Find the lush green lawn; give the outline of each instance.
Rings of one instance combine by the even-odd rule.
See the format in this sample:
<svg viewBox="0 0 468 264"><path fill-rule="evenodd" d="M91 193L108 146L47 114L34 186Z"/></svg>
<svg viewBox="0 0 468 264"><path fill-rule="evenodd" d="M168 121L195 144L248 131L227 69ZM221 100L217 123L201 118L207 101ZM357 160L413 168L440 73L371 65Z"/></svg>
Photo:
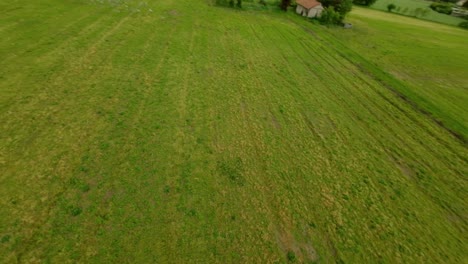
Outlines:
<svg viewBox="0 0 468 264"><path fill-rule="evenodd" d="M0 3L0 258L2 262L181 263L262 263L296 261L300 262L391 263L460 263L467 258L466 203L467 146L430 117L399 97L392 89L409 89L466 127L466 109L461 104L466 96L466 74L424 58L417 61L407 57L409 72L399 75L393 70L406 62L390 56L396 47L393 39L415 38L407 35L409 30L435 37L418 39L421 49L448 50L438 54L454 59L467 50L463 31L446 32L430 23L396 24L389 35L382 31L394 17L381 17L360 8L351 18L356 27L351 31L322 28L292 14L238 11L210 6L200 0L150 0L144 8L134 1L128 6L113 7L89 1L19 0ZM447 81L450 89L438 94L457 98L452 105L421 88L426 80L418 75L421 67ZM409 57L419 58L420 52L406 39L398 49ZM362 51L375 40L379 47L367 54ZM368 43L358 39L357 33L368 38ZM457 65L464 66L467 61L461 58Z"/></svg>
<svg viewBox="0 0 468 264"><path fill-rule="evenodd" d="M371 8L384 11L387 11L387 6L392 3L398 7L392 11L392 12L408 16L416 16L419 18L436 22L445 24L454 25L456 26L464 20L460 18L444 14L439 13L433 10L429 7L432 2L425 0L379 0L371 6ZM421 10L425 10L423 13L416 11L417 9Z"/></svg>
<svg viewBox="0 0 468 264"><path fill-rule="evenodd" d="M327 31L336 37L329 41L338 42L363 57L372 64L367 67L376 67L398 80L393 86L421 107L428 111L438 120L467 139L468 135L468 80L467 76L468 62L467 54L468 34L465 30L448 26L423 21L413 18L407 18L356 7L348 19L356 27L352 30L335 30Z"/></svg>

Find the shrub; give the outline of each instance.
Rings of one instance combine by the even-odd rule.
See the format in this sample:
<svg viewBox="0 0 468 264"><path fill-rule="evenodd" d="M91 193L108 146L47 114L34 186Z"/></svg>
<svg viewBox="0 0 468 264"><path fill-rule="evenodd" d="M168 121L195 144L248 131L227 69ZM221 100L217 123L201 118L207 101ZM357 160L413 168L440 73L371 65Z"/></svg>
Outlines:
<svg viewBox="0 0 468 264"><path fill-rule="evenodd" d="M82 213L82 208L73 206L70 206L68 209L70 214L73 216L77 216Z"/></svg>
<svg viewBox="0 0 468 264"><path fill-rule="evenodd" d="M353 0L353 3L359 5L370 6L376 2L376 0Z"/></svg>
<svg viewBox="0 0 468 264"><path fill-rule="evenodd" d="M287 258L289 262L295 262L296 260L296 256L294 252L290 251L288 251L287 254Z"/></svg>
<svg viewBox="0 0 468 264"><path fill-rule="evenodd" d="M424 9L422 15L423 17L429 14L430 10L428 9Z"/></svg>
<svg viewBox="0 0 468 264"><path fill-rule="evenodd" d="M279 6L282 10L287 11L287 9L289 6L291 1L289 0L281 0L280 4Z"/></svg>
<svg viewBox="0 0 468 264"><path fill-rule="evenodd" d="M465 21L461 22L458 26L465 29L468 29L468 21Z"/></svg>
<svg viewBox="0 0 468 264"><path fill-rule="evenodd" d="M388 4L387 7L388 12L392 12L392 10L396 8L396 5L392 3L390 4Z"/></svg>
<svg viewBox="0 0 468 264"><path fill-rule="evenodd" d="M333 7L333 11L337 13L338 13L339 17L333 24L340 24L344 19L347 13L351 11L352 7L352 0L320 0L320 1L325 8L326 9ZM331 12L330 9L329 12Z"/></svg>
<svg viewBox="0 0 468 264"><path fill-rule="evenodd" d="M225 6L242 8L242 0L217 0L215 1L216 5Z"/></svg>
<svg viewBox="0 0 468 264"><path fill-rule="evenodd" d="M2 243L6 243L10 241L11 236L10 235L6 235L2 237L0 241Z"/></svg>
<svg viewBox="0 0 468 264"><path fill-rule="evenodd" d="M340 24L342 20L340 14L336 11L335 11L334 7L327 7L329 8L325 8L321 14L319 20L322 24L331 25L336 25Z"/></svg>
<svg viewBox="0 0 468 264"><path fill-rule="evenodd" d="M422 16L422 15L424 11L422 8L416 8L414 11L416 17L421 16Z"/></svg>
<svg viewBox="0 0 468 264"><path fill-rule="evenodd" d="M431 9L439 13L448 14L449 16L452 12L452 10L453 4L441 2L435 2L430 5L430 7Z"/></svg>

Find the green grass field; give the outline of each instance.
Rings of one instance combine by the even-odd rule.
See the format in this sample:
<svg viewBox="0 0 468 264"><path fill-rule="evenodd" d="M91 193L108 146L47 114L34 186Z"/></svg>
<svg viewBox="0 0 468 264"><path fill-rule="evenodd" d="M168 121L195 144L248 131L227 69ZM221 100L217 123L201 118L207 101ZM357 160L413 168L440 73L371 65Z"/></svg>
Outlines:
<svg viewBox="0 0 468 264"><path fill-rule="evenodd" d="M430 23L413 18L398 17L394 15L355 7L348 20L357 27L353 30L332 30L327 32L335 37L330 40L352 50L350 55L353 60L359 60L355 56L354 52L365 58L366 62L370 62L369 69L376 68L391 76L383 76L386 81L393 84L396 89L425 110L431 113L434 118L443 123L450 129L457 132L466 140L468 136L468 95L467 91L468 83L466 76L468 64L467 53L467 33L460 29L434 23Z"/></svg>
<svg viewBox="0 0 468 264"><path fill-rule="evenodd" d="M450 15L442 14L432 10L429 6L430 6L432 2L427 0L379 0L371 6L371 8L383 11L387 11L387 6L392 3L398 7L394 10L392 12L403 15L410 16L416 16L421 19L428 20L440 23L457 26L459 24L464 20L460 18L451 16ZM416 13L416 9L425 10L425 13L417 12Z"/></svg>
<svg viewBox="0 0 468 264"><path fill-rule="evenodd" d="M130 1L113 7L106 1L57 0L0 2L0 263L152 263L463 263L468 257L466 182L468 152L463 137L467 135L466 74L467 31L447 26L359 8L349 17L355 28L351 30L318 26L290 13L233 10L211 6L205 1L184 0Z"/></svg>

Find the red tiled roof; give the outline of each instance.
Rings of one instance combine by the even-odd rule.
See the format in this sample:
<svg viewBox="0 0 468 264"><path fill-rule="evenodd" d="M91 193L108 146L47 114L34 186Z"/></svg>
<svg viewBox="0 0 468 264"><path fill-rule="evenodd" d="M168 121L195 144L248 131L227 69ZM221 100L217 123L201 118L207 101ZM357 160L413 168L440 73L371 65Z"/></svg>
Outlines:
<svg viewBox="0 0 468 264"><path fill-rule="evenodd" d="M302 6L307 9L310 9L315 7L319 5L321 5L319 4L321 3L316 0L297 0L296 2L297 4Z"/></svg>

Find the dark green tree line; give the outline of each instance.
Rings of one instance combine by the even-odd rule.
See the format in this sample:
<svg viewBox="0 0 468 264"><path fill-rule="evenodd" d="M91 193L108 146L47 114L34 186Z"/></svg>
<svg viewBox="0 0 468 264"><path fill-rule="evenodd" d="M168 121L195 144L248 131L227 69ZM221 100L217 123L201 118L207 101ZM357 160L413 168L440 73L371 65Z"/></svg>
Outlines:
<svg viewBox="0 0 468 264"><path fill-rule="evenodd" d="M376 2L378 0L353 0L353 3L358 5L369 6L370 6Z"/></svg>

